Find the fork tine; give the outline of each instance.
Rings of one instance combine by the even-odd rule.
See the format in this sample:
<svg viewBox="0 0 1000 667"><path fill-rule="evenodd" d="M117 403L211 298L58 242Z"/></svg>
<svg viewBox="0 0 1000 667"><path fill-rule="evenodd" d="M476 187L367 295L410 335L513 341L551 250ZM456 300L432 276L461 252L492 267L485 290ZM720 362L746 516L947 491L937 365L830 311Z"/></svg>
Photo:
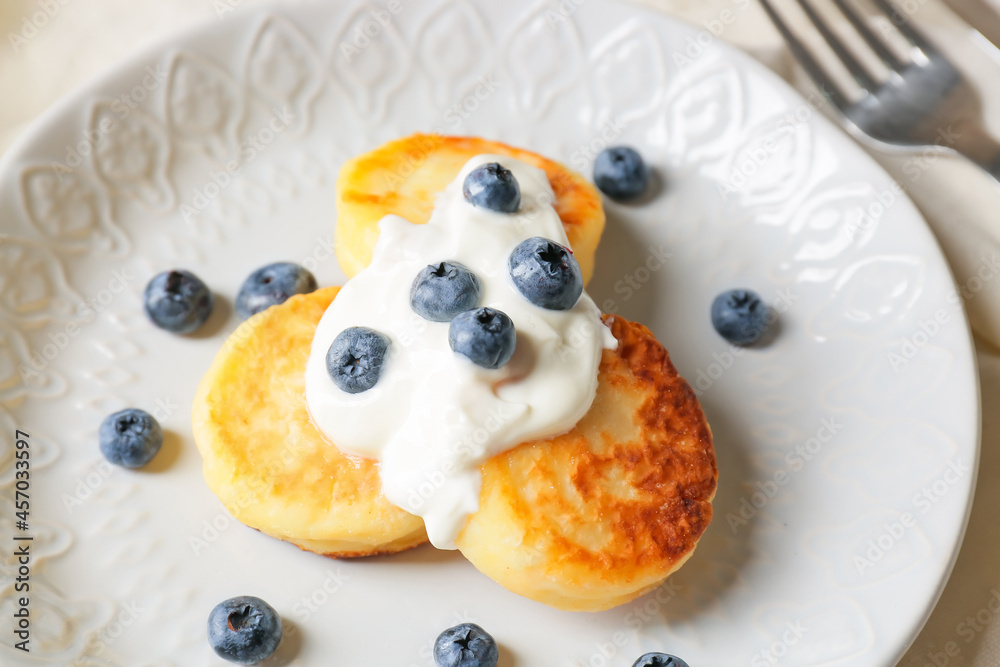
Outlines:
<svg viewBox="0 0 1000 667"><path fill-rule="evenodd" d="M889 0L873 0L875 5L885 13L895 28L914 46L920 49L927 56L937 55L937 50L926 38L923 34L914 27L909 21L906 14L897 10Z"/></svg>
<svg viewBox="0 0 1000 667"><path fill-rule="evenodd" d="M773 23L788 45L793 55L800 63L822 92L841 112L846 113L851 104L840 88L818 62L811 53L790 29L788 25L775 9L771 0L760 0L763 7Z"/></svg>
<svg viewBox="0 0 1000 667"><path fill-rule="evenodd" d="M874 91L879 87L877 83L867 70L815 10L810 0L798 0L798 2L810 20L833 51L861 87L869 91Z"/></svg>
<svg viewBox="0 0 1000 667"><path fill-rule="evenodd" d="M890 69L898 71L904 68L907 64L890 49L884 40L873 31L866 20L848 0L833 0L840 10L863 38L869 46Z"/></svg>

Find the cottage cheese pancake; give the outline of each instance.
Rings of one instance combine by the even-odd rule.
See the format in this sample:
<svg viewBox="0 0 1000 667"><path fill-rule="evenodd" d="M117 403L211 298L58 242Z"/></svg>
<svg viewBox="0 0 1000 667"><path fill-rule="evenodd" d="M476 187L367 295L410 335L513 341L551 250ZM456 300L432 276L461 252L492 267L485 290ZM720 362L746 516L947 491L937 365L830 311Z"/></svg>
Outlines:
<svg viewBox="0 0 1000 667"><path fill-rule="evenodd" d="M292 298L251 317L228 338L200 383L192 408L192 422L196 443L203 459L203 473L208 485L236 519L267 534L320 554L341 557L391 553L427 542L422 520L390 504L382 495L376 463L347 458L317 430L308 413L304 397L304 376L315 327L339 289L334 286Z"/></svg>
<svg viewBox="0 0 1000 667"><path fill-rule="evenodd" d="M677 374L665 350L644 326L606 315L619 344L616 350L603 352L597 395L587 415L568 433L548 440L524 444L484 463L480 510L469 519L458 540L459 549L481 571L511 591L562 610L599 611L623 604L658 586L690 557L711 519L718 474L710 429L691 387Z"/></svg>

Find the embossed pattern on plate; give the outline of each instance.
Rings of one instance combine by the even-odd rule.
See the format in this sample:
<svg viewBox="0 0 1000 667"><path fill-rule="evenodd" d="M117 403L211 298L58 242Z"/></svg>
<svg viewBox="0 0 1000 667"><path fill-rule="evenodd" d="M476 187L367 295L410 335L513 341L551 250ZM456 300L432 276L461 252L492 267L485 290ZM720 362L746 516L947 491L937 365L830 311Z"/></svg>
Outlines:
<svg viewBox="0 0 1000 667"><path fill-rule="evenodd" d="M702 667L744 664L891 666L930 612L964 531L978 456L978 397L972 349L962 305L940 252L916 210L873 162L762 66L662 16L601 0L578 4L528 0L401 3L396 15L378 3L355 1L252 8L139 54L46 114L3 159L0 177L0 541L13 538L14 428L31 432L34 655L49 665L222 665L206 645L205 618L217 601L238 594L259 594L282 613L289 636L271 665L364 664L433 665L429 647L440 630L464 619L479 622L499 639L508 667L625 665L648 650L669 650ZM231 303L246 274L272 260L298 260L327 285L344 280L333 256L333 182L345 158L416 130L481 135L532 148L588 173L597 151L612 142L638 146L655 170L654 194L637 205L606 204L609 219L590 292L602 308L649 324L698 393L716 436L720 473L715 520L691 561L663 587L621 608L594 615L564 614L514 596L482 576L458 555L424 548L390 558L340 563L308 554L237 524L204 486L187 410L196 382L236 322ZM176 266L196 271L218 294L218 310L199 335L175 338L151 327L141 312L141 291L154 272ZM151 411L165 427L164 450L141 472L114 468L100 459L96 431L103 416L128 404ZM718 292L734 286L754 287L779 314L772 341L746 351L728 346L712 331L707 307ZM0 559L0 613L13 613L16 567ZM7 633L0 637L0 663L19 664Z"/></svg>

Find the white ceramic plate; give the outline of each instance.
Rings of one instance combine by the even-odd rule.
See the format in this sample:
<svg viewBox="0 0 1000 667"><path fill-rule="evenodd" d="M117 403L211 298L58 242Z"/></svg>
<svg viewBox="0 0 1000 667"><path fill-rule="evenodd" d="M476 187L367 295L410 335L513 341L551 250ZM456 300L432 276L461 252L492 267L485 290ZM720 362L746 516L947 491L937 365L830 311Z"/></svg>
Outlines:
<svg viewBox="0 0 1000 667"><path fill-rule="evenodd" d="M461 620L477 620L500 640L504 667L629 665L643 651L668 649L698 667L742 665L892 665L925 620L947 576L966 523L978 455L978 395L972 348L960 297L937 246L917 212L873 162L766 69L701 32L649 12L608 2L403 2L304 4L243 11L140 54L47 112L7 155L0 172L0 403L0 532L4 629L15 609L13 535L31 535L31 650L44 663L89 665L220 665L206 643L205 618L215 603L234 594L258 594L282 613L290 635L271 664L430 666L430 645L439 631ZM691 562L657 593L600 615L558 612L504 591L454 553L423 548L394 557L339 562L308 554L235 523L205 487L189 424L189 403L200 376L236 322L230 304L242 279L257 266L276 260L302 261L326 285L343 280L332 253L334 178L343 159L415 130L483 135L532 148L585 171L606 140L637 145L659 175L655 195L635 206L607 205L609 220L590 290L601 306L650 325L699 393L715 434L720 473L715 520ZM221 303L202 336L181 339L155 329L143 317L139 294L152 273L170 267L191 268L215 289ZM95 431L103 416L128 404L157 414L168 433L162 454L143 472L112 469L99 457ZM777 337L765 348L730 349L710 328L708 306L718 291L735 286L754 287L780 312ZM31 433L30 529L14 527L14 429ZM1 634L3 664L30 664L6 628ZM240 155L239 173L226 174L227 162Z"/></svg>

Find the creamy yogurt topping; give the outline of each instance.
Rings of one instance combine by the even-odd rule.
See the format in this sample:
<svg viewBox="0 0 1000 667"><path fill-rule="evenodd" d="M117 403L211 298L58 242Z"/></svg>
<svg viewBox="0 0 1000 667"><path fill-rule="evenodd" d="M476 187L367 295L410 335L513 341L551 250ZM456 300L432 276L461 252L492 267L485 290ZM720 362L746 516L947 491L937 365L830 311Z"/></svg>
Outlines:
<svg viewBox="0 0 1000 667"><path fill-rule="evenodd" d="M391 503L424 519L430 541L438 548L453 548L467 517L478 509L481 484L480 465L491 457L525 441L548 438L569 431L589 409L595 396L602 349L618 345L586 291L572 309L561 311L539 308L519 293L508 273L508 255L524 240L539 235L568 247L563 226L551 203L556 201L544 171L509 157L482 154L470 160L440 195L428 224L415 224L395 215L383 217L371 264L345 284L322 318L315 333L306 372L306 399L314 423L345 454L378 459L384 495ZM413 280L424 267L443 261L459 262L478 276L483 287L479 304L503 311L514 321L517 340L514 355L506 365L493 371L479 366L449 348L449 322L430 322L413 311L408 298ZM326 354L337 334L352 326L370 327L389 337L391 344L377 384L367 391L351 395L338 388L327 373ZM521 189L521 208L514 214L499 213L469 204L462 193L465 176L479 165L497 161L513 173Z"/></svg>

